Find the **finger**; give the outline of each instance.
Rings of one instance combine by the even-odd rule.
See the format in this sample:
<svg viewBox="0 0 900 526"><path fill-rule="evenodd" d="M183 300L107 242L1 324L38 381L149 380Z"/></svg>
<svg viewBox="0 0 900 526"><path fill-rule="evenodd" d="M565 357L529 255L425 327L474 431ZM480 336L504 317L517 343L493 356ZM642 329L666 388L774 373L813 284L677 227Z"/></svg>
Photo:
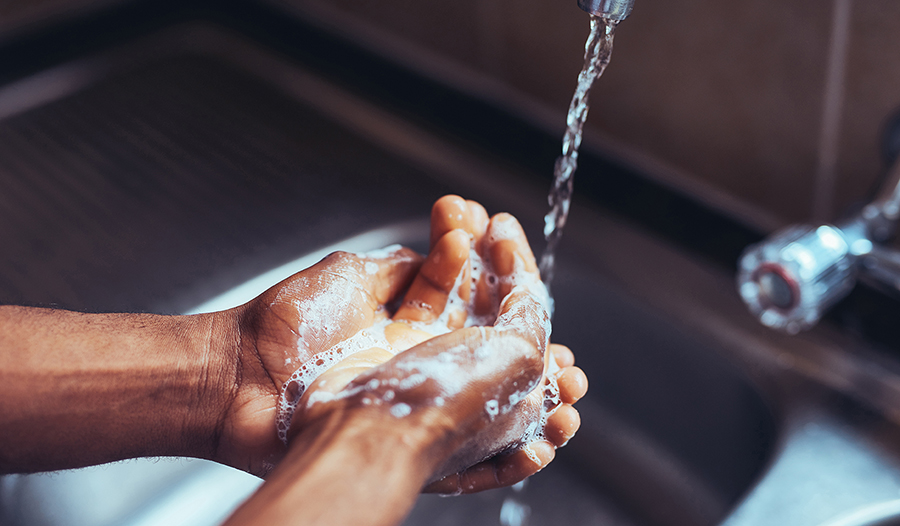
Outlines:
<svg viewBox="0 0 900 526"><path fill-rule="evenodd" d="M401 294L409 285L423 263L423 257L408 248L403 247L386 253L380 250L362 255L362 269L365 283L372 297L380 305L388 303Z"/></svg>
<svg viewBox="0 0 900 526"><path fill-rule="evenodd" d="M491 220L486 234L489 245L488 249L491 265L500 282L500 297L504 297L511 289L513 285L512 280L503 278L511 278L518 274L530 274L534 276L538 275L537 265L526 236L519 222L510 214L502 213L494 216Z"/></svg>
<svg viewBox="0 0 900 526"><path fill-rule="evenodd" d="M577 410L571 405L563 404L558 407L550 416L544 429L544 435L555 447L563 447L575 434L580 426L580 416Z"/></svg>
<svg viewBox="0 0 900 526"><path fill-rule="evenodd" d="M439 199L432 208L431 221L430 245L432 249L436 242L445 234L455 229L463 229L472 236L472 243L478 254L482 255L481 241L485 234L490 219L485 208L478 202L471 200L467 200L455 195L448 195Z"/></svg>
<svg viewBox="0 0 900 526"><path fill-rule="evenodd" d="M526 290L518 290L508 295L500 306L500 311L494 326L499 329L512 332L524 338L527 342L535 347L541 354L542 359L547 359L545 352L551 328L550 316L544 305L532 294Z"/></svg>
<svg viewBox="0 0 900 526"><path fill-rule="evenodd" d="M555 456L555 449L551 443L544 441L538 441L530 444L521 450L508 454L499 455L475 465L460 473L452 475L428 485L422 492L445 494L473 493L512 485L536 473L548 465Z"/></svg>
<svg viewBox="0 0 900 526"><path fill-rule="evenodd" d="M433 248L438 239L453 229L462 229L469 233L471 238L471 246L480 257L483 253L482 242L489 223L489 217L486 210L480 203L470 200L464 200L459 196L449 195L438 200L432 210L431 227L431 247ZM470 261L470 268L471 278L474 285L483 278L480 265L476 265L477 261Z"/></svg>
<svg viewBox="0 0 900 526"><path fill-rule="evenodd" d="M460 229L473 234L472 218L467 201L461 197L456 195L448 195L438 199L432 207L431 220L430 250L433 250L438 241L445 235L455 229Z"/></svg>
<svg viewBox="0 0 900 526"><path fill-rule="evenodd" d="M536 441L527 445L522 449L512 454L498 459L497 478L502 487L517 483L545 468L555 457L555 449L552 444L546 441Z"/></svg>
<svg viewBox="0 0 900 526"><path fill-rule="evenodd" d="M562 369L557 376L557 381L560 394L560 400L566 404L574 404L584 396L588 389L588 380L585 374L580 368L574 366L570 366Z"/></svg>
<svg viewBox="0 0 900 526"><path fill-rule="evenodd" d="M474 246L479 255L482 253L480 249L481 242L486 232L489 222L489 217L485 208L479 203L468 199L466 202L469 212L471 224L471 230L468 231L473 235Z"/></svg>
<svg viewBox="0 0 900 526"><path fill-rule="evenodd" d="M313 351L326 350L347 338L372 325L380 315L379 307L391 301L407 289L422 264L422 257L411 250L400 246L361 254L338 252L332 253L317 264L297 275L297 283L304 288L285 287L280 295L284 301L283 309L287 313L275 312L281 319L291 319L286 316L299 316L296 327L291 327L304 342L304 348ZM274 305L270 309L281 308Z"/></svg>
<svg viewBox="0 0 900 526"><path fill-rule="evenodd" d="M477 283L474 304L474 310L477 315L485 315L497 309L498 304L511 290L518 274L524 274L528 278L519 281L540 280L535 259L521 226L514 217L505 212L494 216L489 222L484 238L480 244L485 265L481 280Z"/></svg>
<svg viewBox="0 0 900 526"><path fill-rule="evenodd" d="M389 360L394 355L383 348L374 347L353 354L343 359L319 375L305 392L301 402L307 398L309 393L320 391L336 393L343 389L351 381L361 374Z"/></svg>
<svg viewBox="0 0 900 526"><path fill-rule="evenodd" d="M567 347L563 345L550 343L549 349L553 355L558 366L562 368L574 365L575 359L573 352Z"/></svg>
<svg viewBox="0 0 900 526"><path fill-rule="evenodd" d="M405 322L395 322L386 326L384 330L385 337L391 347L391 351L396 354L407 350L433 337L430 333L413 328Z"/></svg>
<svg viewBox="0 0 900 526"><path fill-rule="evenodd" d="M378 308L403 292L412 280L421 264L423 258L411 250L398 247L360 255L346 252L334 252L316 264L288 278L269 289L253 302L261 319L266 320L258 337L263 341L280 345L284 342L297 342L285 348L285 357L267 364L268 373L279 384L286 380L297 368L317 353L328 349L372 324L382 315Z"/></svg>
<svg viewBox="0 0 900 526"><path fill-rule="evenodd" d="M461 309L462 320L458 320L460 312L450 312L458 319L450 319L447 324L452 327L462 326L465 312L464 308L470 296L468 280L469 234L461 229L455 229L440 238L424 263L406 295L403 303L394 317L395 320L433 322L444 312L449 298L458 284L457 292L463 304L455 308Z"/></svg>

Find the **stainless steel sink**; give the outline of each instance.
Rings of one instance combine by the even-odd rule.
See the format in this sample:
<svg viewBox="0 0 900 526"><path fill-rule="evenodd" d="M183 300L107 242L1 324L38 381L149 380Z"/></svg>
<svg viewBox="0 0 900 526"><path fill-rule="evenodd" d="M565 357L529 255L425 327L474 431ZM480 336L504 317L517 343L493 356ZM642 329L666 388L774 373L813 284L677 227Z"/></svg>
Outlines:
<svg viewBox="0 0 900 526"><path fill-rule="evenodd" d="M711 524L725 515L730 505L740 496L763 466L775 437L774 421L756 392L735 369L690 336L618 292L595 272L572 265L561 265L557 287L557 339L579 351L579 361L593 381L593 392L579 404L585 424L551 469L530 480L524 491L501 490L459 498L422 497L406 524L496 524L503 506L511 499L528 508L535 523L563 521L580 524ZM49 475L8 477L0 493L9 522L16 524L202 524L216 524L260 483L256 478L212 463L193 460L128 462ZM413 246L427 245L427 217L365 232L270 270L188 311L201 312L223 309L240 304L334 250L363 251L397 242Z"/></svg>
<svg viewBox="0 0 900 526"><path fill-rule="evenodd" d="M314 74L238 34L214 25L194 23L174 27L0 88L0 286L0 302L100 311L117 310L174 313L236 305L333 248L360 250L400 242L424 250L429 206L438 196L452 191L483 202L492 211L509 210L521 219L537 247L545 190L482 150L451 141ZM523 492L505 490L458 498L421 497L407 524L496 524L502 507L512 499L530 506L532 523L698 525L720 523L743 501L744 510L778 467L798 430L797 407L825 407L828 396L846 397L845 406L874 412L884 434L894 426L874 397L856 396L821 369L800 367L803 358L819 356L812 341L794 362L787 359L790 342L763 334L747 322L727 276L576 198L555 287L557 308L553 339L572 347L591 381L591 393L579 404L584 426L552 466L531 480ZM247 475L201 461L136 461L62 474L6 477L0 484L0 521L4 524L174 524L176 516L192 524L215 524L260 482ZM184 502L207 502L192 509L201 516L185 516Z"/></svg>

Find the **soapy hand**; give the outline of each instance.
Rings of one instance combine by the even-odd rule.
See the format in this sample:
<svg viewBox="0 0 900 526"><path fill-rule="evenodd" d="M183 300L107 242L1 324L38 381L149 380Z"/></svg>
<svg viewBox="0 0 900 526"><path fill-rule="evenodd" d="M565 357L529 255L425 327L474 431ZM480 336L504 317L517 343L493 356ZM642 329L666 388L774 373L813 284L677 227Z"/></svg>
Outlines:
<svg viewBox="0 0 900 526"><path fill-rule="evenodd" d="M437 202L432 211L431 251L392 320L372 328L334 350L345 357L319 375L302 370L289 381L285 390L289 412L303 422L335 404L389 411L388 423L397 418L419 421L419 427L437 424L446 443L442 453L447 456L435 473L428 491L451 493L479 491L514 483L544 467L554 456L554 448L564 444L574 433L580 422L572 404L585 393L586 377L573 363L571 351L559 345L547 347L550 333L549 301L525 235L515 218L505 213L490 218L480 204L449 195ZM467 470L463 469L487 458L493 457Z"/></svg>
<svg viewBox="0 0 900 526"><path fill-rule="evenodd" d="M398 524L423 489L451 493L476 491L513 483L543 467L578 428L578 415L571 405L586 391L586 380L566 347L548 345L550 329L546 294L521 227L506 213L489 218L481 206L451 195L438 201L433 210L431 251L427 259L400 247L364 254L337 253L286 280L245 305L226 311L186 316L115 313L88 314L54 309L0 306L0 373L11 380L0 383L0 458L0 474L58 470L139 457L186 456L212 459L268 478L261 488L229 520L228 525L309 524ZM290 447L279 439L276 422Z"/></svg>
<svg viewBox="0 0 900 526"><path fill-rule="evenodd" d="M517 221L505 213L490 219L481 205L451 195L436 202L432 215L431 251L426 262L405 248L360 255L338 253L273 288L241 311L241 382L223 429L219 460L262 475L282 457L284 449L271 430L277 400L281 438L297 435L322 415L335 411L383 414L385 427L402 423L431 431L442 443L428 490L448 493L478 491L514 483L544 467L579 426L578 414L571 405L585 393L587 381L567 348L547 343L550 331L546 291L541 284L530 248ZM386 306L408 286L407 294L391 320Z"/></svg>
<svg viewBox="0 0 900 526"><path fill-rule="evenodd" d="M341 252L333 253L315 265L279 283L249 303L230 312L237 320L236 356L239 366L232 397L221 423L215 460L264 477L285 453L285 445L278 438L275 427L277 403L284 386L293 373L305 363L312 363L313 358L385 317L387 312L384 306L406 290L422 263L422 258L411 250L399 247L395 250L364 256Z"/></svg>

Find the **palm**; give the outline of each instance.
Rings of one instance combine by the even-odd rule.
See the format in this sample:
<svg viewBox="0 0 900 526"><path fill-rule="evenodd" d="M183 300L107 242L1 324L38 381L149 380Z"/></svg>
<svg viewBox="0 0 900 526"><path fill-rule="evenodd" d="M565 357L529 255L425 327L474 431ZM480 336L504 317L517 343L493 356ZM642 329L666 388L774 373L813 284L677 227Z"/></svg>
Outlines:
<svg viewBox="0 0 900 526"><path fill-rule="evenodd" d="M534 258L519 224L510 216L501 214L490 220L481 205L453 196L439 200L432 213L432 251L423 265L422 258L406 248L369 257L336 252L318 264L278 284L248 304L233 311L239 322L238 356L240 367L234 398L223 421L216 460L264 477L287 451L275 432L276 413L281 396L299 399L304 392L341 389L354 379L400 374L387 364L359 377L363 351L352 355L356 366L332 367L312 384L299 386L294 374L303 366L321 359L317 356L387 317L386 305L406 290L406 298L394 316L395 340L385 332L391 353L374 347L366 368L382 364L393 354L417 346L389 363L401 363L455 347L460 342L477 345L468 335L472 330L457 331L429 341L427 346L417 345L431 336L410 326L442 320L451 329L462 327L470 314L469 324L490 325L507 305L524 305L522 301L501 304L517 279L539 280ZM522 325L528 334L519 334L539 357L553 355L563 370L552 377L559 380L562 405L549 420L544 434L552 440L509 456L497 457L429 487L434 491L475 491L517 482L552 460L553 448L566 442L578 427L577 412L570 406L586 391L586 381L569 350L561 346L551 346L552 353L545 353L545 332L537 309ZM543 402L541 388L524 401L517 424L497 422L478 436L490 451L478 447L449 459L446 467L456 469L514 443L509 433L521 435L521 427L533 422ZM470 288L470 242L476 248L478 258L493 271L491 281L485 274ZM507 367L499 366L484 378L488 386L505 384ZM298 415L291 432L298 430L309 415ZM451 305L448 299L454 291L464 304ZM478 414L465 403L457 414ZM494 329L487 328L478 334L491 335Z"/></svg>
<svg viewBox="0 0 900 526"><path fill-rule="evenodd" d="M302 373L291 378L285 392L297 401L291 433L297 433L330 405L312 401L339 400L352 396L360 404L402 403L400 412L424 410L441 400L437 419L448 423L447 438L459 433L464 440L436 474L449 475L493 453L522 446L515 454L497 456L428 487L439 492L478 491L516 482L542 468L553 456L553 449L567 442L578 428L578 416L571 404L583 395L587 385L568 348L553 346L545 353L549 331L545 292L526 238L518 222L509 214L499 214L490 219L481 205L452 195L438 201L432 211L431 250L391 322L385 326L383 341L365 340L371 347L353 352L311 381ZM496 408L501 412L486 416L485 404L520 398L524 387L539 379L544 369L543 382L515 407ZM428 381L420 385L417 370L442 371L457 357L451 375L428 376ZM465 326L477 325L432 338L432 334ZM446 387L461 380L466 387L460 392ZM383 400L375 395L373 384L385 390ZM400 393L404 380L417 386ZM519 363L503 361L514 356L525 360ZM477 275L473 270L477 264L481 270Z"/></svg>
<svg viewBox="0 0 900 526"><path fill-rule="evenodd" d="M240 356L241 366L239 384L222 432L217 460L261 476L266 474L284 453L284 446L277 438L273 426L279 394L285 382L297 368L317 354L371 325L384 312L383 305L407 287L421 261L421 257L407 249L401 249L383 258L365 258L346 253L336 253L273 287L247 305L240 307Z"/></svg>

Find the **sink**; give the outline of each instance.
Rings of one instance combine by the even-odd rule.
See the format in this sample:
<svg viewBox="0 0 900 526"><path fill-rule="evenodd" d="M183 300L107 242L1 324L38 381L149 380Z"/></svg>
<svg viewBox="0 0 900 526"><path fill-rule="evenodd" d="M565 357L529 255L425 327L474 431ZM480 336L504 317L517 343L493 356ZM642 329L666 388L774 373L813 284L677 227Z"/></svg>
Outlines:
<svg viewBox="0 0 900 526"><path fill-rule="evenodd" d="M316 74L229 28L202 21L174 25L0 87L0 262L0 302L99 311L195 312L237 305L334 249L365 250L400 242L422 251L427 247L427 215L433 200L452 191L483 202L490 211L508 210L520 218L537 249L545 188L482 149L453 141ZM699 334L633 291L594 250L589 234L613 229L646 244L658 241L596 210L574 219L562 253L554 289L557 305L553 339L572 347L591 381L591 391L579 405L583 427L550 467L517 490L506 489L458 498L421 497L406 524L496 524L503 509L527 508L534 523L650 525L716 524L723 520L764 474L783 436L778 407L759 384L715 339ZM259 485L254 477L200 460L131 461L49 475L11 476L0 480L0 521L4 524L216 524ZM616 253L628 257L627 242Z"/></svg>
<svg viewBox="0 0 900 526"><path fill-rule="evenodd" d="M406 525L444 523L496 524L502 508L512 499L527 507L534 522L562 521L580 524L713 524L722 518L762 470L771 452L777 427L765 403L742 375L710 349L628 297L597 273L564 260L560 265L555 290L557 306L554 340L566 343L578 352L578 360L592 381L592 392L578 404L584 422L581 430L547 470L532 478L523 490L497 490L478 495L453 498L421 496ZM200 460L174 459L170 460L136 460L54 474L7 477L0 487L0 503L13 524L136 524L217 524L259 485L260 480L236 470ZM187 311L193 313L225 309L243 303L293 273L311 265L334 250L364 251L394 243L427 248L428 217L367 231L271 269Z"/></svg>

